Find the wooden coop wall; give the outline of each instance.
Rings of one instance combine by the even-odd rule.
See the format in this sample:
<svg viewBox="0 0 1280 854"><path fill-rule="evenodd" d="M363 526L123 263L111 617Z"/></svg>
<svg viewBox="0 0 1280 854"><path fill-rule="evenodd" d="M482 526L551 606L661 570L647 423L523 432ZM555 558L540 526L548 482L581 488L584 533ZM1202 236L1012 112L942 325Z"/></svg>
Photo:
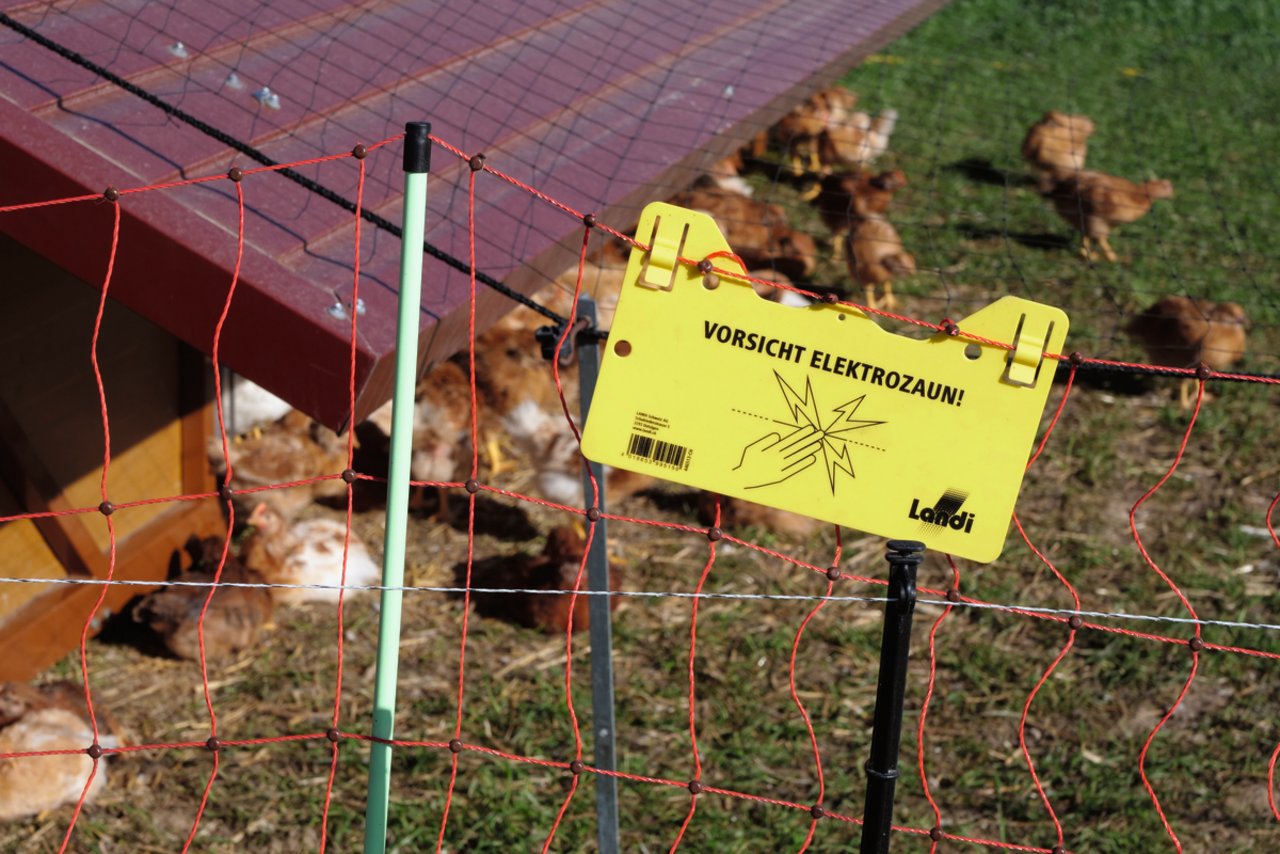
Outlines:
<svg viewBox="0 0 1280 854"><path fill-rule="evenodd" d="M8 331L0 339L0 499L2 515L93 507L99 504L104 454L102 418L89 348L101 293L12 240L0 234L0 292L8 309ZM107 398L111 443L108 495L118 505L142 499L211 492L215 487L204 450L210 430L210 398L203 357L158 327L108 299L105 307L97 353ZM102 590L102 586L0 582L0 679L26 679L76 646L85 620ZM110 541L106 517L96 512L18 521L0 524L0 578L106 578L110 565ZM163 582L187 537L220 534L226 529L216 500L206 499L123 508L112 515L116 534L115 579ZM100 617L105 617L150 587L109 587Z"/></svg>

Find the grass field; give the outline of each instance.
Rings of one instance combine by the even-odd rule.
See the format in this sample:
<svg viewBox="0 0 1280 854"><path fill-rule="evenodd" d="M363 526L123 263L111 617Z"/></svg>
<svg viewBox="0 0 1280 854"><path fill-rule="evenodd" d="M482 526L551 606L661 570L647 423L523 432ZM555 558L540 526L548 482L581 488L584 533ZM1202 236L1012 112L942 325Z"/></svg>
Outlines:
<svg viewBox="0 0 1280 854"><path fill-rule="evenodd" d="M884 165L903 167L910 179L893 216L923 272L902 287L905 314L957 318L1007 292L1064 306L1073 318L1068 348L1108 358L1140 355L1120 331L1127 315L1169 292L1241 301L1253 320L1247 370L1276 373L1280 234L1273 160L1280 147L1280 7L1268 2L1026 2L960 0L844 78L872 110L893 106L902 116ZM1186 611L1142 559L1129 531L1128 510L1169 468L1188 417L1171 400L1175 381L1102 382L1081 376L1046 451L1027 478L1018 511L1033 541L1079 589L1084 610L1179 617ZM1031 706L1027 742L1072 852L1174 851L1138 775L1138 751L1191 672L1187 647L1087 629ZM937 682L925 733L926 774L947 832L1049 850L1058 838L1026 769L1016 733L1027 696L1068 637L1061 625L1000 610L956 609L936 630ZM1155 561L1184 588L1203 619L1273 624L1280 609L1280 549L1258 531L1280 483L1277 392L1266 386L1215 383L1177 474L1138 511L1139 531ZM1267 807L1267 761L1280 739L1280 661L1206 652L1188 696L1151 747L1146 768L1186 852L1280 851L1280 825ZM705 780L728 789L809 804L818 785L808 736L788 690L788 664L797 630L813 601L711 599L699 606L696 709ZM693 777L688 728L689 599L628 597L614 615L621 770L680 781ZM831 602L807 625L797 660L796 685L819 737L829 810L860 816L881 628L879 603ZM568 760L573 740L564 705L564 639L473 617L470 627L463 740L526 756ZM1089 165L1133 178L1169 177L1178 195L1113 235L1121 264L1086 264L1074 253L1069 230L1030 188L1017 151L1026 128L1048 108L1088 113L1097 123ZM328 608L282 611L269 644L211 669L220 733L235 739L326 729L336 680L335 618ZM316 850L329 757L326 741L227 749L194 849L215 852ZM212 764L204 750L167 750L112 757L110 788L79 820L72 851L147 852L181 849ZM569 782L564 772L464 752L445 845L448 851L540 850ZM95 694L135 744L206 739L209 728L196 664L147 658L109 638L91 643ZM445 742L453 735L461 603L445 594L407 595L397 737ZM799 850L809 830L809 814L764 803L702 795L682 850L728 852ZM691 592L707 559L705 536L615 523L610 533L630 590ZM398 749L393 772L391 851L434 850L451 759L446 750ZM964 595L990 602L1070 609L1068 592L1013 533L1004 555L992 565L959 564ZM826 579L750 548L722 543L705 589L713 593L822 595ZM917 612L896 823L925 831L935 823L914 761L932 626L942 608L923 603ZM690 804L684 789L625 781L619 789L624 851L667 851ZM368 599L347 607L342 728L364 733L370 717L377 611ZM463 501L448 524L412 519L408 579L417 586L450 587L467 542ZM542 508L485 497L479 511L478 556L541 548L520 526L544 531L562 520ZM367 748L344 741L328 831L331 851L358 850L362 841ZM70 809L0 828L0 851L57 851ZM594 851L593 789L585 777L552 849ZM669 488L631 498L618 513L689 523L694 496ZM744 538L825 567L836 551L831 531L807 542L753 529ZM884 577L882 540L844 531L843 570ZM1206 640L1280 655L1278 631L1207 626ZM851 850L860 839L855 824L820 821L810 851ZM586 642L575 638L575 703L591 755ZM1105 625L1188 638L1190 626L1109 619ZM921 570L921 586L949 588L952 569L933 554ZM795 192L758 170L749 179L801 215ZM381 519L376 508L357 515L356 530L377 546ZM896 834L894 851L930 851L927 836ZM883 588L844 582L838 594L877 597ZM844 269L825 262L814 281L841 283ZM70 656L55 674L77 679L78 659ZM529 492L529 481L516 474L498 485ZM940 851L996 850L950 841Z"/></svg>

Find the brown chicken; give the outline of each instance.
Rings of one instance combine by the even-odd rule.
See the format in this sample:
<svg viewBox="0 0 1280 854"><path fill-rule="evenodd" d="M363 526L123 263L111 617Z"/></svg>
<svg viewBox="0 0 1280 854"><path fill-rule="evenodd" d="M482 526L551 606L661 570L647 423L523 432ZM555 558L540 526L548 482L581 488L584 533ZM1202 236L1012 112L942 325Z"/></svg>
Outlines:
<svg viewBox="0 0 1280 854"><path fill-rule="evenodd" d="M898 115L894 109L887 109L874 118L863 112L852 112L845 121L829 121L818 141L819 158L824 167L849 167L864 168L887 151L889 140L896 126Z"/></svg>
<svg viewBox="0 0 1280 854"><path fill-rule="evenodd" d="M218 586L209 602L203 625L206 660L215 660L231 656L251 647L272 617L272 597L266 588ZM199 636L200 618L209 590L207 586L187 586L183 584L163 588L148 595L136 604L132 613L133 621L146 625L170 654L181 659L198 661L200 657ZM188 544L196 563L171 581L211 584L214 580L223 542L218 538L207 538ZM248 568L229 552L219 579L220 583L239 584L262 584L266 579Z"/></svg>
<svg viewBox="0 0 1280 854"><path fill-rule="evenodd" d="M94 740L81 686L66 681L37 686L14 683L0 683L0 754L63 750L76 750L73 754L0 759L0 822L41 814L62 805L77 802L95 762L83 752ZM97 774L86 795L86 802L95 798L106 785L106 761L99 758ZM112 721L99 710L99 746L106 748L119 747L119 739L103 731Z"/></svg>
<svg viewBox="0 0 1280 854"><path fill-rule="evenodd" d="M233 473L232 486L238 490L311 479L320 475L337 475L347 467L347 440L297 410L292 410L282 418L228 444L228 457ZM319 497L345 495L346 485L341 479L335 477L303 485L265 490L240 497L248 506L263 501L273 504L284 516L291 518ZM215 468L224 471L221 440L215 437L209 443L209 457Z"/></svg>
<svg viewBox="0 0 1280 854"><path fill-rule="evenodd" d="M1038 189L1043 194L1049 193L1056 182L1063 181L1075 176L1084 169L1087 150L1087 140L1094 131L1094 124L1087 116L1066 114L1056 111L1049 111L1034 125L1029 129L1022 144L1022 157L1031 167L1036 176Z"/></svg>
<svg viewBox="0 0 1280 854"><path fill-rule="evenodd" d="M757 201L738 194L696 185L692 190L677 193L668 200L671 204L706 212L714 218L733 251L742 261L748 270L773 269L795 280L804 278L813 272L817 262L816 244L810 236L790 227L782 206Z"/></svg>
<svg viewBox="0 0 1280 854"><path fill-rule="evenodd" d="M898 306L892 291L892 280L914 274L917 268L914 256L905 250L900 236L892 224L880 214L855 220L851 231L846 237L845 256L851 278L855 284L863 286L867 306L892 312ZM883 290L883 296L876 297L877 285Z"/></svg>
<svg viewBox="0 0 1280 854"><path fill-rule="evenodd" d="M823 523L815 519L786 511L707 491L699 493L697 512L699 523L710 526L715 523L716 500L720 502L720 527L730 531L753 527L797 537L806 537L814 535Z"/></svg>
<svg viewBox="0 0 1280 854"><path fill-rule="evenodd" d="M858 99L857 93L837 86L817 91L776 123L771 130L772 137L783 150L787 163L795 175L803 174L807 163L808 171L819 172L823 168L820 153L821 137L828 127L842 125L847 122Z"/></svg>
<svg viewBox="0 0 1280 854"><path fill-rule="evenodd" d="M1149 211L1154 200L1173 198L1172 182L1158 179L1135 183L1122 178L1095 171L1084 171L1055 183L1050 193L1054 208L1061 217L1082 234L1080 254L1088 260L1092 260L1090 241L1095 239L1107 260L1113 263L1118 260L1107 238L1114 225L1138 220Z"/></svg>
<svg viewBox="0 0 1280 854"><path fill-rule="evenodd" d="M471 582L472 588L499 588L538 591L572 591L582 562L585 546L584 535L572 526L555 527L549 532L543 554L536 556L521 554L483 559L473 562ZM589 595L579 595L575 600L568 594L530 593L487 593L473 592L471 598L478 614L553 633L566 631L572 609L572 627L575 632L589 628ZM620 590L622 567L610 560L610 589ZM465 582L466 565L454 567L459 586ZM579 591L588 590L587 569L583 567ZM611 609L616 608L617 598L610 598Z"/></svg>
<svg viewBox="0 0 1280 854"><path fill-rule="evenodd" d="M834 256L838 259L844 257L845 239L856 221L873 216L886 214L896 193L907 185L907 179L901 169L876 173L861 171L830 175L823 178L813 203L822 221L832 231L834 242Z"/></svg>
<svg viewBox="0 0 1280 854"><path fill-rule="evenodd" d="M1208 300L1167 295L1133 318L1126 327L1126 332L1142 346L1152 364L1170 367L1194 368L1202 363L1217 371L1226 371L1243 357L1246 346L1247 319L1243 307L1233 302L1216 303ZM1180 388L1180 403L1185 409L1191 406L1193 382L1185 379Z"/></svg>

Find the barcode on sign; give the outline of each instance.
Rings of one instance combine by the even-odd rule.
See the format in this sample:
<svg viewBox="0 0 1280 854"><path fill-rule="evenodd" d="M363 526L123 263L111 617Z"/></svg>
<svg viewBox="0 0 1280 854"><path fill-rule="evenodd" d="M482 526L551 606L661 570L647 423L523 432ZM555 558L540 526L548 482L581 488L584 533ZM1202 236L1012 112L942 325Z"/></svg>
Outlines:
<svg viewBox="0 0 1280 854"><path fill-rule="evenodd" d="M631 434L628 450L628 455L650 460L656 463L679 469L683 469L690 450L686 447L666 442L651 437L639 434Z"/></svg>

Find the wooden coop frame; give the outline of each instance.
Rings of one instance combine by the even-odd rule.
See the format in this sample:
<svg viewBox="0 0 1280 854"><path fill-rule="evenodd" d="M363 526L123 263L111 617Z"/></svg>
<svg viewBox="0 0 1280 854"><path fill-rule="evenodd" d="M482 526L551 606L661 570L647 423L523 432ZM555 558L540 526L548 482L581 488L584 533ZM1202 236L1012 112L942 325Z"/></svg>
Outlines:
<svg viewBox="0 0 1280 854"><path fill-rule="evenodd" d="M5 371L0 372L0 516L67 511L98 505L103 453L101 417L88 344L100 292L0 234L0 286L9 310L9 330L0 342ZM155 497L211 493L216 488L205 450L211 431L211 400L204 357L165 331L108 300L97 354L107 390L112 441L109 492L114 504ZM0 584L0 680L28 680L78 644L85 620L103 590L98 584ZM92 512L16 520L0 525L0 550L12 575L51 579L106 579L110 566L110 544L105 516ZM123 508L112 514L116 530L115 580L163 583L189 536L222 535L226 527L216 498ZM109 585L94 631L129 600L153 587Z"/></svg>

